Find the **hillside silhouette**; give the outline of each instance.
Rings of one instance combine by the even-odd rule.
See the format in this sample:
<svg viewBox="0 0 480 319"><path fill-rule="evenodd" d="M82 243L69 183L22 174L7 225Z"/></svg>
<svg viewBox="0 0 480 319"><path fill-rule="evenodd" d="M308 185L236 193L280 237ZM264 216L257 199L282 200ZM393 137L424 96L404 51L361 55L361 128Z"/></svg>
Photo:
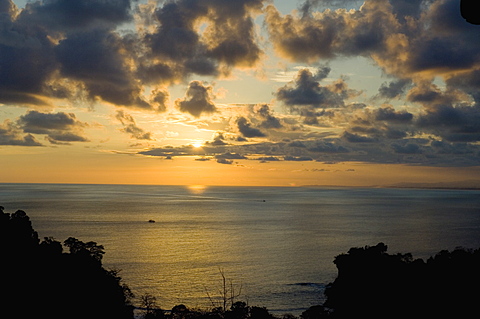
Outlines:
<svg viewBox="0 0 480 319"><path fill-rule="evenodd" d="M30 219L24 211L19 210L11 215L3 212L3 207L0 207L0 269L1 277L0 318L89 318L93 319L108 318L115 318L122 319L133 318L133 307L130 302L132 295L127 286L123 284L116 271L108 270L102 267L103 246L90 242L85 243L74 238L69 238L62 244L51 237L40 241L37 232L33 229ZM69 250L64 252L63 246Z"/></svg>
<svg viewBox="0 0 480 319"><path fill-rule="evenodd" d="M0 206L0 289L2 293L0 299L0 318L50 318L129 319L134 318L133 294L115 270L106 270L101 263L105 247L94 242L84 242L72 237L61 243L50 237L40 240L26 213L20 209L12 214L4 213L4 208ZM343 318L365 317L372 318L433 318L441 316L447 318L480 317L480 310L477 305L480 295L478 288L480 284L480 249L474 250L458 248L451 252L442 251L427 260L413 259L411 254L389 254L387 245L380 243L374 246L351 248L347 253L336 256L334 262L338 270L338 275L334 282L328 285L325 292L327 298L324 304L312 306L300 315L300 319ZM217 307L207 311L193 310L183 305L178 305L168 312L161 309L152 295L143 295L141 299L141 315L147 319L278 319L264 307L250 306L244 302L231 300L229 307ZM285 314L282 319L296 319L293 315Z"/></svg>

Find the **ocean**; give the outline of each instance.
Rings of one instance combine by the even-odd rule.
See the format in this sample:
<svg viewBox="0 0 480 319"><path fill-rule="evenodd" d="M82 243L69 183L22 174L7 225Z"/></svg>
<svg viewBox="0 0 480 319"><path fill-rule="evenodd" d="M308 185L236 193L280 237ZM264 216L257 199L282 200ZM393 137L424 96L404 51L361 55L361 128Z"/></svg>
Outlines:
<svg viewBox="0 0 480 319"><path fill-rule="evenodd" d="M351 247L373 246L382 241L389 246L389 253L412 253L415 258L427 258L444 249L452 250L456 247L480 248L480 190L458 190L292 187L207 187L199 185L189 186L22 184L0 184L0 205L5 206L5 212L12 213L19 209L26 211L40 237L53 237L61 242L71 236L86 242L93 241L106 247L103 263L106 268L120 270L120 275L137 298L146 293L154 295L160 308L167 309L179 304L205 309L222 305L223 286L222 273L226 280L228 294L253 306L267 307L272 313L297 315L310 306L323 303L325 286L334 280L337 274L333 261L336 255L347 252Z"/></svg>

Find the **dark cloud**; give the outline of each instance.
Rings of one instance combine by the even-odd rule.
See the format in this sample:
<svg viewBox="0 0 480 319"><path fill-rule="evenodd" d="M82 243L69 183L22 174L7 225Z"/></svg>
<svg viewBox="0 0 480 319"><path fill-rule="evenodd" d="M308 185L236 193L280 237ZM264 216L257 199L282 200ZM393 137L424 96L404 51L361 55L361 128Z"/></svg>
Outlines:
<svg viewBox="0 0 480 319"><path fill-rule="evenodd" d="M351 152L347 148L337 143L332 142L328 141L317 141L314 146L308 148L308 151L318 153L346 153Z"/></svg>
<svg viewBox="0 0 480 319"><path fill-rule="evenodd" d="M185 94L185 98L181 99L177 99L175 102L176 107L182 112L189 113L195 117L199 117L203 114L211 114L217 111L216 107L213 101L213 87L209 85L205 85L199 81L192 81L189 85Z"/></svg>
<svg viewBox="0 0 480 319"><path fill-rule="evenodd" d="M157 88L152 91L150 102L155 109L160 112L162 112L166 111L169 98L170 95L167 89L163 88Z"/></svg>
<svg viewBox="0 0 480 319"><path fill-rule="evenodd" d="M410 113L406 111L397 112L394 108L390 106L385 106L387 107L382 107L376 110L375 111L375 120L380 121L384 121L398 123L406 123L411 122L413 118L413 114Z"/></svg>
<svg viewBox="0 0 480 319"><path fill-rule="evenodd" d="M288 144L289 147L295 147L304 148L306 147L304 143L300 141L294 141Z"/></svg>
<svg viewBox="0 0 480 319"><path fill-rule="evenodd" d="M225 152L227 153L216 155L215 157L217 160L222 159L230 160L239 159L246 159L248 158L244 156L236 153Z"/></svg>
<svg viewBox="0 0 480 319"><path fill-rule="evenodd" d="M261 137L265 137L266 135L258 129L252 126L252 124L244 117L240 117L236 119L236 124L239 131L243 136L248 138Z"/></svg>
<svg viewBox="0 0 480 319"><path fill-rule="evenodd" d="M405 145L393 144L391 145L395 152L401 154L420 154L423 152L422 151L418 144L415 144L409 143Z"/></svg>
<svg viewBox="0 0 480 319"><path fill-rule="evenodd" d="M152 156L167 157L180 156L207 155L203 149L199 148L195 148L190 145L182 146L178 147L168 146L158 148L154 148L146 151L142 151L137 154Z"/></svg>
<svg viewBox="0 0 480 319"><path fill-rule="evenodd" d="M479 151L480 146L468 143L448 142L436 140L417 138L407 138L390 142L385 140L380 143L350 142L343 137L313 140L297 140L296 143L304 145L306 147L296 147L286 143L265 142L254 144L224 145L216 147L211 146L200 149L187 146L155 148L148 151L138 152L142 155L166 157L183 156L203 156L197 160L208 160L212 158L223 164L232 164L236 161L246 160L273 161L281 160L288 161L318 161L330 163L349 161L380 163L408 163L420 165L440 165L463 166L480 165Z"/></svg>
<svg viewBox="0 0 480 319"><path fill-rule="evenodd" d="M271 156L267 156L269 157L260 157L255 159L258 160L264 163L274 161L279 161L281 160L277 157Z"/></svg>
<svg viewBox="0 0 480 319"><path fill-rule="evenodd" d="M143 67L150 76L151 80L164 80L166 64L175 71L168 74L175 77L166 80L183 79L192 73L203 75L209 75L228 74L231 67L254 67L260 60L262 51L259 47L255 32L254 16L259 13L263 5L263 0L251 0L223 1L211 0L201 1L182 0L169 2L153 11L154 19L147 16L146 20L156 20L154 32L146 33L142 42L147 46L146 59L142 60ZM200 33L197 27L201 23L205 23L205 29ZM154 72L157 68L161 73ZM157 66L163 66L160 70Z"/></svg>
<svg viewBox="0 0 480 319"><path fill-rule="evenodd" d="M61 41L55 49L56 56L61 64L61 75L83 82L92 99L97 97L114 104L135 107L143 109L152 109L151 105L144 100L141 96L142 90L141 85L133 77L126 62L128 57L124 53L126 48L124 43L119 35L107 29L97 29L88 32L76 33Z"/></svg>
<svg viewBox="0 0 480 319"><path fill-rule="evenodd" d="M457 89L459 85L456 81L462 82L465 78L461 77L452 78L445 91L430 83L422 83L411 89L406 97L411 101L420 104L425 108L414 122L417 130L430 133L451 142L475 142L480 140L480 106L477 104L465 99L465 93ZM465 76L469 81L471 73ZM471 87L465 85L467 92ZM470 92L474 93L474 87ZM472 100L475 101L475 96Z"/></svg>
<svg viewBox="0 0 480 319"><path fill-rule="evenodd" d="M216 155L215 158L217 161L217 163L224 164L233 164L234 161L232 160L237 160L248 159L245 156L235 153L226 152L226 153Z"/></svg>
<svg viewBox="0 0 480 319"><path fill-rule="evenodd" d="M458 0L408 0L402 1L366 0L362 6L352 11L342 10L325 10L321 12L314 12L315 4L323 1L306 1L308 9L301 15L281 15L275 7L269 6L266 11L266 25L275 48L279 54L294 61L305 62L315 62L321 59L329 59L341 56L362 56L370 58L387 73L405 80L421 77L430 78L432 74L447 75L454 72L477 68L480 64L480 43L478 39L478 27L465 22L459 13ZM393 95L395 86L384 86L382 91L388 95Z"/></svg>
<svg viewBox="0 0 480 319"><path fill-rule="evenodd" d="M32 134L23 135L21 130L15 126L12 122L6 121L2 124L0 124L0 145L26 146L42 146L42 144L38 142Z"/></svg>
<svg viewBox="0 0 480 319"><path fill-rule="evenodd" d="M337 86L321 86L316 76L308 69L302 69L299 72L294 82L278 89L276 96L278 100L283 102L286 106L309 106L315 108L338 107L344 106L344 99L348 97L346 90L346 88Z"/></svg>
<svg viewBox="0 0 480 319"><path fill-rule="evenodd" d="M298 157L292 156L285 156L284 159L286 161L311 161L314 159L308 156L302 156Z"/></svg>
<svg viewBox="0 0 480 319"><path fill-rule="evenodd" d="M52 144L74 142L85 142L89 140L84 136L83 129L87 124L77 120L75 114L71 113L57 112L59 113L44 113L36 111L30 111L19 118L17 122L20 127L22 128L25 133L40 134L47 135L47 138Z"/></svg>
<svg viewBox="0 0 480 319"><path fill-rule="evenodd" d="M342 138L343 138L349 142L354 143L371 143L379 141L375 138L370 137L353 133L352 133L345 131L342 136Z"/></svg>
<svg viewBox="0 0 480 319"><path fill-rule="evenodd" d="M446 81L447 86L454 89L461 90L465 92L471 96L477 105L480 105L480 67L478 68L459 73L449 77Z"/></svg>
<svg viewBox="0 0 480 319"><path fill-rule="evenodd" d="M402 22L407 22L404 20L408 17L412 18L417 19L419 18L422 11L422 6L433 1L431 0L404 0L400 1L396 0L389 0L392 7L392 12L396 15L398 19L402 19L401 23Z"/></svg>
<svg viewBox="0 0 480 319"><path fill-rule="evenodd" d="M116 114L116 119L119 120L124 127L122 131L131 135L131 137L136 139L143 140L152 140L152 133L150 132L146 132L141 128L137 126L135 121L133 117L130 115L121 110L119 110Z"/></svg>
<svg viewBox="0 0 480 319"><path fill-rule="evenodd" d="M119 55L120 43L125 42L113 29L116 25L130 20L130 0L109 1L101 0L81 0L77 1L57 0L47 0L27 3L24 9L17 11L10 1L6 2L8 14L2 14L0 18L0 84L0 102L34 105L50 105L49 98L74 98L71 92L62 83L69 79L80 81L76 90L86 89L91 97L99 97L109 102L122 105L147 106L139 98L139 90L125 68L125 57Z"/></svg>
<svg viewBox="0 0 480 319"><path fill-rule="evenodd" d="M262 6L262 1L255 1L247 0L245 1L223 1L217 3L221 4L214 12L211 18L216 22L209 25L204 33L205 41L208 45L207 56L211 57L227 66L253 67L260 59L262 51L258 46L255 34L255 26L251 14L256 11L258 12Z"/></svg>
<svg viewBox="0 0 480 319"><path fill-rule="evenodd" d="M298 72L296 79L292 82L278 89L275 94L276 98L293 111L301 115L304 119L304 124L314 125L319 124L318 120L318 116L322 116L326 114L325 108L336 108L345 107L345 100L358 95L358 91L349 89L347 85L343 79L339 79L331 84L324 86L320 85L320 81L328 75L330 68L326 67L318 68L318 72L314 74L308 69L303 69ZM324 109L318 112L317 109Z"/></svg>
<svg viewBox="0 0 480 319"><path fill-rule="evenodd" d="M217 163L221 164L225 164L230 165L234 163L232 162L234 161L223 158L219 158L218 160L217 158Z"/></svg>
<svg viewBox="0 0 480 319"><path fill-rule="evenodd" d="M45 88L46 84L51 78L56 68L56 62L54 58L53 45L48 37L48 33L38 26L19 23L14 17L14 5L9 0L5 5L4 12L0 14L0 103L8 103L38 105L48 105L49 103L41 97Z"/></svg>
<svg viewBox="0 0 480 319"><path fill-rule="evenodd" d="M28 19L30 23L43 26L49 29L60 31L83 29L93 26L104 25L114 25L128 21L132 18L131 13L131 0L78 0L74 1L68 0L44 0L25 4L25 8L19 18L21 20Z"/></svg>
<svg viewBox="0 0 480 319"><path fill-rule="evenodd" d="M8 16L12 16L16 14L17 10L17 8L15 4L10 0L4 0L0 1L0 14L4 13L8 15Z"/></svg>
<svg viewBox="0 0 480 319"><path fill-rule="evenodd" d="M283 127L283 126L279 119L273 115L268 104L262 104L261 105L257 105L255 110L256 114L260 117L261 122L259 126L266 129L279 129Z"/></svg>
<svg viewBox="0 0 480 319"><path fill-rule="evenodd" d="M272 6L267 6L266 24L275 48L280 55L295 61L312 62L319 59L332 58L339 55L347 56L356 55L365 55L381 49L384 42L391 31L390 27L396 22L394 15L388 11L388 6L384 4L386 1L367 0L354 14L345 10L329 10L313 15L305 11L301 17L289 15L283 16Z"/></svg>
<svg viewBox="0 0 480 319"><path fill-rule="evenodd" d="M399 80L392 81L388 83L383 83L379 89L379 92L378 97L388 99L393 99L398 97L404 94L406 90L411 84L411 80L407 79L397 79Z"/></svg>
<svg viewBox="0 0 480 319"><path fill-rule="evenodd" d="M221 132L217 132L214 137L213 140L214 141L209 141L205 142L205 145L214 146L219 146L230 145L226 142L225 141L225 137L223 133Z"/></svg>
<svg viewBox="0 0 480 319"><path fill-rule="evenodd" d="M117 105L164 112L166 95L156 90L149 100L144 97L144 85L170 84L185 80L190 74L209 75L214 76L228 74L233 67L256 67L262 54L255 32L254 17L261 12L263 0L219 1L215 0L199 1L182 0L157 3L157 8L143 10L132 0L49 0L27 3L24 9L18 10L11 1L3 0L1 9L0 34L0 102L35 105L50 105L49 98L73 99L78 96L74 91L84 91L91 100L99 99ZM136 31L118 31L124 22L132 22L134 10L138 16L136 22L139 27ZM198 28L203 22L206 28ZM142 23L149 26L142 29Z"/></svg>
<svg viewBox="0 0 480 319"><path fill-rule="evenodd" d="M422 129L430 132L450 142L475 142L480 141L480 110L478 107L462 106L455 107L447 105L440 105L429 110L418 118L417 125Z"/></svg>
<svg viewBox="0 0 480 319"><path fill-rule="evenodd" d="M451 156L465 156L474 157L478 155L478 149L474 145L467 143L457 143L459 142L454 143L442 141L432 141L431 146L437 154Z"/></svg>
<svg viewBox="0 0 480 319"><path fill-rule="evenodd" d="M383 105L382 107L373 109L368 108L364 109L359 109L349 118L349 122L342 135L343 139L351 143L380 143L383 141L392 139L399 140L404 138L416 131L414 124L414 115L404 110L400 111L395 110L392 105Z"/></svg>

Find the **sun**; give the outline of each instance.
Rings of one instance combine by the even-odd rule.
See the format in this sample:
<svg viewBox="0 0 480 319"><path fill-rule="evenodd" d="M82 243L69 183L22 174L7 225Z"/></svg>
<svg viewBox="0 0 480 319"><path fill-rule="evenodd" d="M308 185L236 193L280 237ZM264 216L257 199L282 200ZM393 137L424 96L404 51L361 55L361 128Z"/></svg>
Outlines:
<svg viewBox="0 0 480 319"><path fill-rule="evenodd" d="M195 142L191 144L194 148L201 148L203 145L203 143L199 142Z"/></svg>

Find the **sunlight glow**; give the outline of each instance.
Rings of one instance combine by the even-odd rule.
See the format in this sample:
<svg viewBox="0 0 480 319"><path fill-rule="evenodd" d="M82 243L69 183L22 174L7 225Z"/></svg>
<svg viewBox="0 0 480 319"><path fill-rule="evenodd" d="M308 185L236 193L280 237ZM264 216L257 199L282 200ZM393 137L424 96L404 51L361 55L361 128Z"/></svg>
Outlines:
<svg viewBox="0 0 480 319"><path fill-rule="evenodd" d="M197 195L204 193L206 191L207 187L206 185L191 185L187 186L190 193Z"/></svg>
<svg viewBox="0 0 480 319"><path fill-rule="evenodd" d="M203 144L202 142L196 142L192 143L192 146L195 148L200 148L204 145Z"/></svg>

